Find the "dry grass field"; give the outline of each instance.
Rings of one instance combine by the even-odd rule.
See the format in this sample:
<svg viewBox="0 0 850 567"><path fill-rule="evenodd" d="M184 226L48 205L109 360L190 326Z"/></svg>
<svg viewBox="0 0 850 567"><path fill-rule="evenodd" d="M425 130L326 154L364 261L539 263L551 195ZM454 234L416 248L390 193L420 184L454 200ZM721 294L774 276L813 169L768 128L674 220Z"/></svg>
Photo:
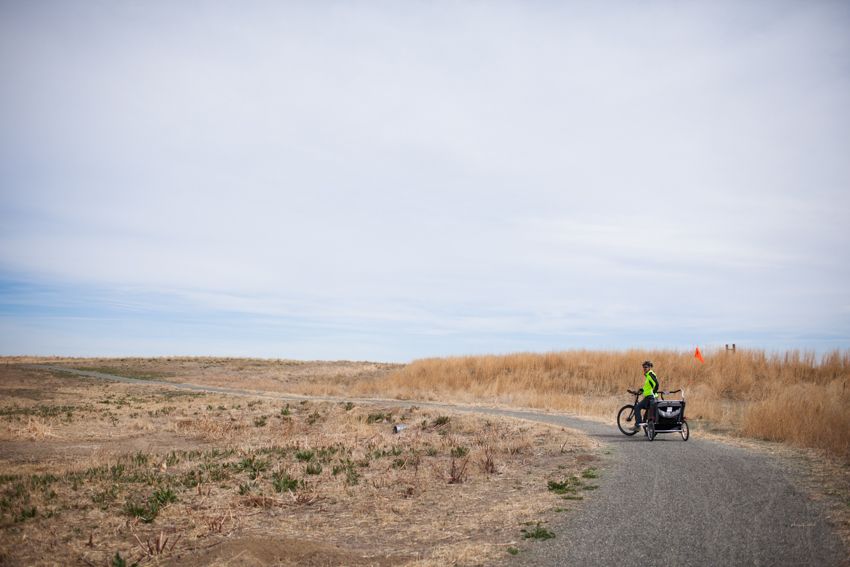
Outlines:
<svg viewBox="0 0 850 567"><path fill-rule="evenodd" d="M22 367L18 358L0 361L0 565L307 565L482 565L521 551L550 534L547 522L579 505L605 466L599 448L576 432L514 420L478 417L420 408L408 403L365 404L274 401L257 397L196 393L155 385L130 385ZM204 382L257 390L290 391L338 388L384 380L402 369L388 365L241 361L205 359L155 360L41 360L37 361L92 368L138 378ZM396 435L393 424L407 426Z"/></svg>
<svg viewBox="0 0 850 567"><path fill-rule="evenodd" d="M844 461L850 461L850 388L850 351L836 351L821 357L800 350L768 355L762 351L740 349L735 352L706 351L704 364L695 360L691 352L669 351L573 351L539 354L526 353L498 356L477 356L425 359L406 365L372 363L200 358L114 359L36 359L70 367L100 370L125 376L226 387L252 388L260 391L314 395L349 396L423 400L561 410L606 420L612 420L617 408L631 400L625 389L641 386L641 361L652 359L663 389L685 389L690 424L701 432L780 442L788 445L819 450ZM21 358L8 361L27 362Z"/></svg>
<svg viewBox="0 0 850 567"><path fill-rule="evenodd" d="M612 419L617 407L632 402L625 389L642 386L641 361L653 360L663 390L684 388L687 401L689 421L700 430L786 443L793 446L818 449L840 459L850 460L850 351L834 352L823 357L796 351L770 355L762 351L740 350L736 352L717 351L705 353L705 364L697 361L692 354L672 351L628 351L624 352L576 351L542 354L523 354L421 360L384 375L358 382L353 389L357 394L474 403L489 403L570 411L578 414Z"/></svg>

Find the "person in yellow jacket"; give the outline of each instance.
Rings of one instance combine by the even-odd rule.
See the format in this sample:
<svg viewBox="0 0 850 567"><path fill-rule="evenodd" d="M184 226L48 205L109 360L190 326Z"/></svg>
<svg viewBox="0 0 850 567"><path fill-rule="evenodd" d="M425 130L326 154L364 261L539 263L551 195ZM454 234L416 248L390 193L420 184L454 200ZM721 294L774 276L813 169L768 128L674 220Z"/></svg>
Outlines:
<svg viewBox="0 0 850 567"><path fill-rule="evenodd" d="M643 398L635 407L635 424L632 429L638 432L642 421L641 410L648 409L652 400L658 396L657 392L659 384L658 379L655 373L652 369L653 365L652 361L643 361L642 368L644 373Z"/></svg>

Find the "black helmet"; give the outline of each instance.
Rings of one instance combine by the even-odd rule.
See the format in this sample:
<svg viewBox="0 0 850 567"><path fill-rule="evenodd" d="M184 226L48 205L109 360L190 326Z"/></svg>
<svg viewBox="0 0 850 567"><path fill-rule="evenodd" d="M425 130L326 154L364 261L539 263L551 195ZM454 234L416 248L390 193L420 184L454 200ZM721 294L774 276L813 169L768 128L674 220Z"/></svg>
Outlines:
<svg viewBox="0 0 850 567"><path fill-rule="evenodd" d="M653 363L650 361L648 360L643 362L642 367L646 367L651 368L653 367Z"/></svg>

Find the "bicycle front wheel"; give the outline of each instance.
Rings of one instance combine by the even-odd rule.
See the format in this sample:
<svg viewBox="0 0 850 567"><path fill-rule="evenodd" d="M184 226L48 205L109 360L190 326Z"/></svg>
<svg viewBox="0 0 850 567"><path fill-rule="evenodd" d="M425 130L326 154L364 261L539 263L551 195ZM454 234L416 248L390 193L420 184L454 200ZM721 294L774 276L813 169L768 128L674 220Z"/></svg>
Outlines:
<svg viewBox="0 0 850 567"><path fill-rule="evenodd" d="M637 432L632 429L634 418L634 405L627 405L620 408L617 417L617 424L620 431L625 435L630 436L634 435Z"/></svg>

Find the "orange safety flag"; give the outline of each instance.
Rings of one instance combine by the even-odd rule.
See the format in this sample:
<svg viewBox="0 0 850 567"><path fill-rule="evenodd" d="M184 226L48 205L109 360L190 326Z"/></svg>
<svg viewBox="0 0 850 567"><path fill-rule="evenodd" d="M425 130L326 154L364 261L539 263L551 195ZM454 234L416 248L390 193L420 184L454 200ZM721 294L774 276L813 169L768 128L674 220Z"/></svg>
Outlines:
<svg viewBox="0 0 850 567"><path fill-rule="evenodd" d="M704 359L700 350L697 346L694 355L694 357L702 363L704 363Z"/></svg>

